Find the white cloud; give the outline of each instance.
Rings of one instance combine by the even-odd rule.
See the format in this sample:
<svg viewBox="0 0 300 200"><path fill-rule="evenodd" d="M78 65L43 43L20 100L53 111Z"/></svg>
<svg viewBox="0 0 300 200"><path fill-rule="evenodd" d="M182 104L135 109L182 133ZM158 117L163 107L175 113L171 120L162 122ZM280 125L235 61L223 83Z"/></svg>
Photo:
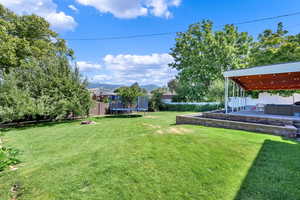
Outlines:
<svg viewBox="0 0 300 200"><path fill-rule="evenodd" d="M159 54L155 53L148 55L133 55L129 54L125 55L124 54L116 55L106 55L103 59L105 67L105 73L98 74L94 76L91 80L93 82L107 83L114 84L131 84L135 82L139 82L141 84L154 84L163 85L167 83L170 79L174 78L177 73L178 72L167 65L172 62L173 58L168 54Z"/></svg>
<svg viewBox="0 0 300 200"><path fill-rule="evenodd" d="M55 29L60 30L74 30L77 25L73 17L67 15L63 12L58 12L60 13L51 13L46 16L45 17L45 18Z"/></svg>
<svg viewBox="0 0 300 200"><path fill-rule="evenodd" d="M73 5L68 5L68 8L75 12L78 12L78 9Z"/></svg>
<svg viewBox="0 0 300 200"><path fill-rule="evenodd" d="M181 0L172 0L170 3L170 5L179 6L181 4Z"/></svg>
<svg viewBox="0 0 300 200"><path fill-rule="evenodd" d="M153 53L155 54L147 55L138 55L122 54L114 56L112 55L107 55L104 57L104 61L107 66L111 69L118 70L127 70L125 71L134 70L140 70L141 68L145 68L149 69L164 66L173 61L173 58L168 54L159 54Z"/></svg>
<svg viewBox="0 0 300 200"><path fill-rule="evenodd" d="M112 79L113 77L108 75L102 74L97 74L99 75L94 75L96 76L92 77L92 81L94 82L98 82L103 83L103 82L112 81Z"/></svg>
<svg viewBox="0 0 300 200"><path fill-rule="evenodd" d="M135 18L141 16L145 16L150 13L158 17L163 17L168 18L172 16L171 12L169 11L169 7L175 6L179 6L181 4L181 0L75 0L79 3L85 6L90 6L94 7L98 10L103 13L109 13L113 14L116 18Z"/></svg>
<svg viewBox="0 0 300 200"><path fill-rule="evenodd" d="M90 71L103 69L102 68L100 64L98 64L84 61L79 61L78 60L77 65L80 71L85 72Z"/></svg>
<svg viewBox="0 0 300 200"><path fill-rule="evenodd" d="M166 0L151 0L148 5L152 8L151 11L151 12L154 16L163 17L169 18L172 15L168 9L168 4L164 1Z"/></svg>
<svg viewBox="0 0 300 200"><path fill-rule="evenodd" d="M4 5L4 6L21 15L28 14L35 14L45 18L51 25L54 29L59 31L72 30L77 26L77 24L73 17L67 15L63 12L58 12L57 9L57 5L52 1L54 0L0 0L0 3Z"/></svg>

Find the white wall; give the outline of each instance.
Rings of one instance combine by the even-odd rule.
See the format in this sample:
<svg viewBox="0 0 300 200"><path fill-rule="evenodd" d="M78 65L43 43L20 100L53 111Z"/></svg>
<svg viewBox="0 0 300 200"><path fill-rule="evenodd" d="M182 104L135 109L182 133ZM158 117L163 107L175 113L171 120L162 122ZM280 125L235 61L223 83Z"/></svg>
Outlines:
<svg viewBox="0 0 300 200"><path fill-rule="evenodd" d="M168 103L172 103L172 99L162 99L162 102L168 104Z"/></svg>
<svg viewBox="0 0 300 200"><path fill-rule="evenodd" d="M168 101L163 100L162 102L166 104L179 105L201 105L199 106L204 105L218 105L221 103L217 102L172 102L170 101L172 100Z"/></svg>
<svg viewBox="0 0 300 200"><path fill-rule="evenodd" d="M272 94L264 92L259 94L259 98L256 99L249 97L246 98L246 105L249 105L254 106L258 104L292 104L295 102L300 101L300 94L294 94L294 98L293 96L288 97L284 97L274 94ZM239 98L230 98L229 102L229 106L232 107L233 105L237 105L240 100Z"/></svg>

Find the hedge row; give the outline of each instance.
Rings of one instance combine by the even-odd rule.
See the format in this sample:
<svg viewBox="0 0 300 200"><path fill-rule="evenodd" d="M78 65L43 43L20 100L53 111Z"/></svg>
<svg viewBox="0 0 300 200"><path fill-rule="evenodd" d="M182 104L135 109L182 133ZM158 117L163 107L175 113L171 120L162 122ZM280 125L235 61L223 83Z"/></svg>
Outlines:
<svg viewBox="0 0 300 200"><path fill-rule="evenodd" d="M186 105L180 104L164 104L161 109L163 111L182 111L199 112L211 111L214 110L221 109L223 108L222 105L208 105L210 104L204 105L200 105L184 104Z"/></svg>

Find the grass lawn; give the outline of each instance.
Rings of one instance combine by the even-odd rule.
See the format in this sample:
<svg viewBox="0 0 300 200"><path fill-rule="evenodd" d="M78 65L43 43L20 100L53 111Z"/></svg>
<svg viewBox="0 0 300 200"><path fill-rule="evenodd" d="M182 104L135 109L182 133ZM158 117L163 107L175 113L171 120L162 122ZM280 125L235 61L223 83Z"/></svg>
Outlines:
<svg viewBox="0 0 300 200"><path fill-rule="evenodd" d="M17 199L65 200L114 199L164 199L192 199L215 200L249 199L254 200L295 200L300 199L300 147L299 143L275 136L239 131L188 125L175 126L175 115L183 113L170 112L149 113L144 117L106 117L92 118L98 123L94 125L79 125L79 121L66 123L46 124L3 131L4 135L2 139L7 146L11 146L21 150L19 158L22 162L16 171L6 170L0 174L0 200L12 199L11 186L17 184Z"/></svg>

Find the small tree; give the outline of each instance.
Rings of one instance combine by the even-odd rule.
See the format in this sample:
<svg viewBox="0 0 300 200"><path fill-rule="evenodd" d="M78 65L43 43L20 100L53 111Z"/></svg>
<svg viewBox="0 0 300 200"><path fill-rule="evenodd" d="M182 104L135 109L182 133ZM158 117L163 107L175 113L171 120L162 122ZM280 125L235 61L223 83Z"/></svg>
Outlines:
<svg viewBox="0 0 300 200"><path fill-rule="evenodd" d="M127 106L133 107L132 106L136 101L139 96L144 96L146 94L145 90L141 88L138 84L139 83L135 83L129 87L125 86L126 87L121 87L115 90L116 93L120 96L121 96L122 100L125 104Z"/></svg>
<svg viewBox="0 0 300 200"><path fill-rule="evenodd" d="M178 80L177 79L173 79L171 80L167 83L169 91L172 93L176 92L176 91L178 87Z"/></svg>
<svg viewBox="0 0 300 200"><path fill-rule="evenodd" d="M158 88L152 91L151 92L151 98L149 104L150 110L153 111L158 111L162 108L163 104L161 100L162 98L162 96L165 91L165 89L163 88Z"/></svg>

